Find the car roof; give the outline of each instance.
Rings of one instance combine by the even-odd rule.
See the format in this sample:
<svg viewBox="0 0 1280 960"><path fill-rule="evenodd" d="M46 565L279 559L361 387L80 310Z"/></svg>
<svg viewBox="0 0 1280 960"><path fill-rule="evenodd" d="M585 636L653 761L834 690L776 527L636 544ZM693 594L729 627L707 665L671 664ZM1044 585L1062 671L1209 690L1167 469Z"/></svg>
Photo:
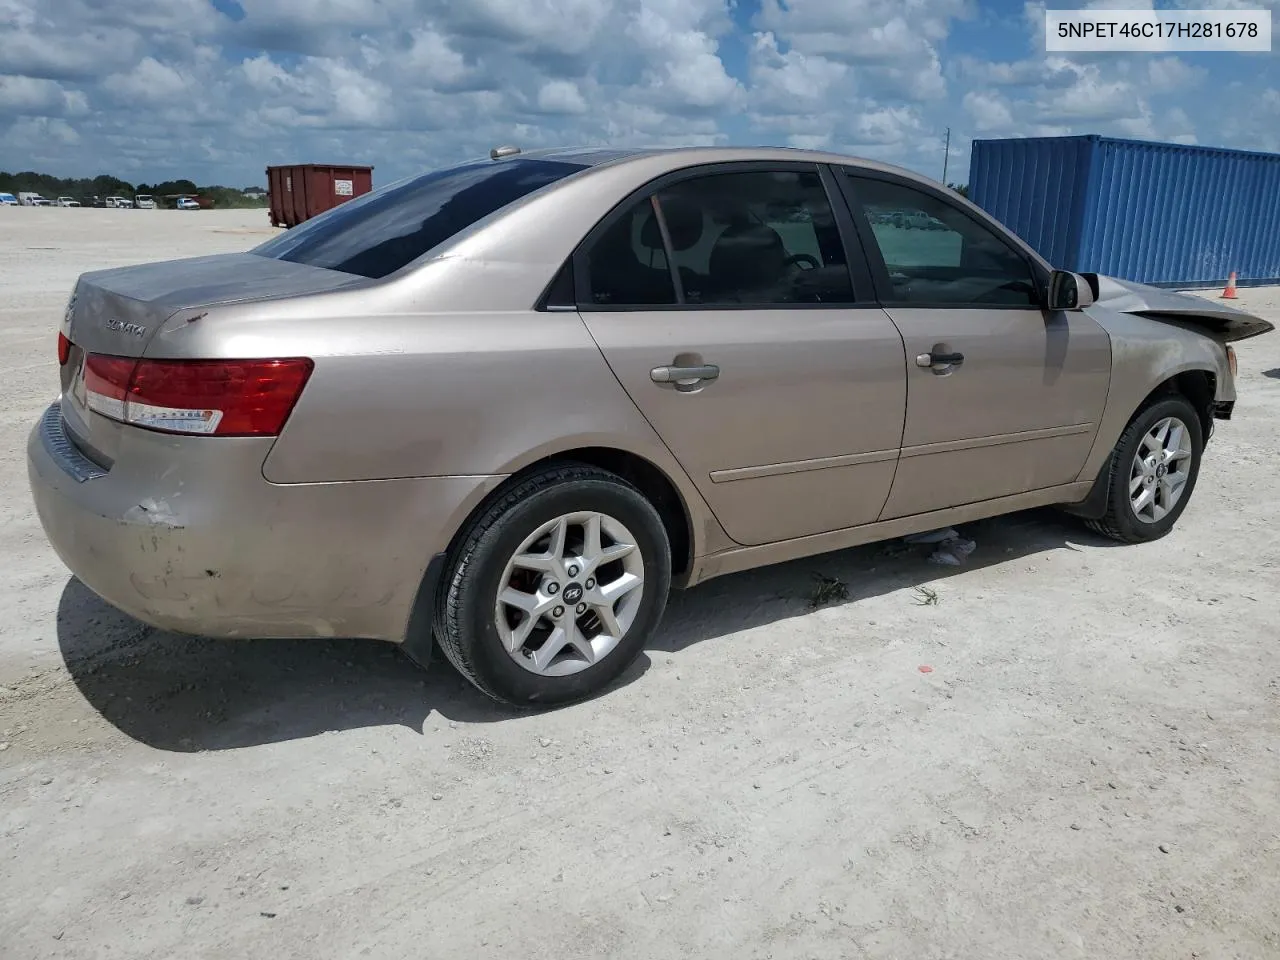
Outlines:
<svg viewBox="0 0 1280 960"><path fill-rule="evenodd" d="M668 157L672 171L683 167L710 163L758 160L794 161L857 166L861 168L896 174L915 180L933 182L927 177L905 168L865 158L832 152L786 147L758 146L686 146L651 148L565 147L533 149L501 159L530 158L573 163L591 167L616 164L647 157Z"/></svg>
<svg viewBox="0 0 1280 960"><path fill-rule="evenodd" d="M539 149L498 157L490 161L496 165L522 159L577 163L583 168L524 197L454 236L433 253L434 258L445 257L451 250L458 258L490 262L559 265L610 209L623 198L668 174L716 164L758 161L843 166L860 173L881 173L941 194L946 188L938 181L910 170L873 160L830 152L781 147L706 146L644 149L564 148ZM978 221L990 224L1032 260L1048 269L1047 263L1031 247L958 192L947 201L964 209ZM556 220L555 229L548 234L549 215Z"/></svg>

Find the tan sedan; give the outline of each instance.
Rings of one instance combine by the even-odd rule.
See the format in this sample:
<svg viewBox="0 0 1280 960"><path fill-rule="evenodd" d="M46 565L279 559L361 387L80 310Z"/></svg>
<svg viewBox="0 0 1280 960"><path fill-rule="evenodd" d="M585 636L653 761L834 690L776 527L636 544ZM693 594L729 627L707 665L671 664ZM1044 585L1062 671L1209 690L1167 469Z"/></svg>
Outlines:
<svg viewBox="0 0 1280 960"><path fill-rule="evenodd" d="M1214 419L1229 419L1235 399L1230 341L1272 329L1266 322L1204 300L1053 268L983 212L940 185L895 168L836 155L772 149L511 152L406 179L345 204L248 252L87 273L77 283L57 340L63 392L32 431L28 450L31 487L46 534L72 571L109 602L159 628L223 637L362 637L399 643L425 663L434 637L452 662L486 694L517 705L561 703L592 694L617 678L658 628L669 590L730 572L1031 507L1062 504L1110 536L1134 543L1164 536L1187 505Z"/></svg>

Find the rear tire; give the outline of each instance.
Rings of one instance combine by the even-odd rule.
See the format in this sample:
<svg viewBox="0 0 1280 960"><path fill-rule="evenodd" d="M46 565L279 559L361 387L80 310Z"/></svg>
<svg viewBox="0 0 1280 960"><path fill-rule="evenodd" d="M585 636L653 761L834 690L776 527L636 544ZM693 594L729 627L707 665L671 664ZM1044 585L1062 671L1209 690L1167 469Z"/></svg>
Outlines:
<svg viewBox="0 0 1280 960"><path fill-rule="evenodd" d="M1124 543L1149 542L1165 536L1174 526L1189 502L1197 480L1203 449L1203 428L1199 414L1188 400L1175 394L1153 401L1132 420L1120 438L1105 469L1109 471L1106 513L1100 519L1087 521L1090 528L1103 535Z"/></svg>
<svg viewBox="0 0 1280 960"><path fill-rule="evenodd" d="M446 563L435 620L435 635L447 659L476 687L497 701L521 707L564 704L587 698L609 686L636 660L662 617L670 584L670 546L660 514L639 490L617 475L581 463L548 466L516 482L470 522Z"/></svg>

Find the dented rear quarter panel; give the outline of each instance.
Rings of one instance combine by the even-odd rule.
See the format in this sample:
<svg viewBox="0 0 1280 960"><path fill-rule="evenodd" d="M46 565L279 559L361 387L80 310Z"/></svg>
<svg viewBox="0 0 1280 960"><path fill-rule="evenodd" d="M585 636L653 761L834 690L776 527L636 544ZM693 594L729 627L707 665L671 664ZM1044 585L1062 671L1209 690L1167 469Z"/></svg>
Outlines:
<svg viewBox="0 0 1280 960"><path fill-rule="evenodd" d="M34 430L28 442L28 471L37 513L55 551L91 590L140 620L162 628L217 637L361 637L394 641L403 640L418 586L432 554L443 549L465 516L502 481L499 477L434 478L342 484L275 485L262 478L261 465L271 444L270 439L181 437L132 428L124 433L121 458L109 473L87 482L77 482Z"/></svg>

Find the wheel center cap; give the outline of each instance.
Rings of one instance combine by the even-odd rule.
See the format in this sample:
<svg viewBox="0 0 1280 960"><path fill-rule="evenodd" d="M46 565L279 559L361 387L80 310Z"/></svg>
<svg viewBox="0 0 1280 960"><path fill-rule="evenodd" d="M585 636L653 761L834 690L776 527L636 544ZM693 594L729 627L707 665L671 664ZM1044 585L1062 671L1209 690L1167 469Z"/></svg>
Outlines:
<svg viewBox="0 0 1280 960"><path fill-rule="evenodd" d="M565 587L562 595L565 602L569 604L575 604L581 600L584 592L582 586L576 583L571 583Z"/></svg>
<svg viewBox="0 0 1280 960"><path fill-rule="evenodd" d="M1159 464L1156 468L1156 477L1161 480L1167 474L1168 470L1167 466L1164 464Z"/></svg>

